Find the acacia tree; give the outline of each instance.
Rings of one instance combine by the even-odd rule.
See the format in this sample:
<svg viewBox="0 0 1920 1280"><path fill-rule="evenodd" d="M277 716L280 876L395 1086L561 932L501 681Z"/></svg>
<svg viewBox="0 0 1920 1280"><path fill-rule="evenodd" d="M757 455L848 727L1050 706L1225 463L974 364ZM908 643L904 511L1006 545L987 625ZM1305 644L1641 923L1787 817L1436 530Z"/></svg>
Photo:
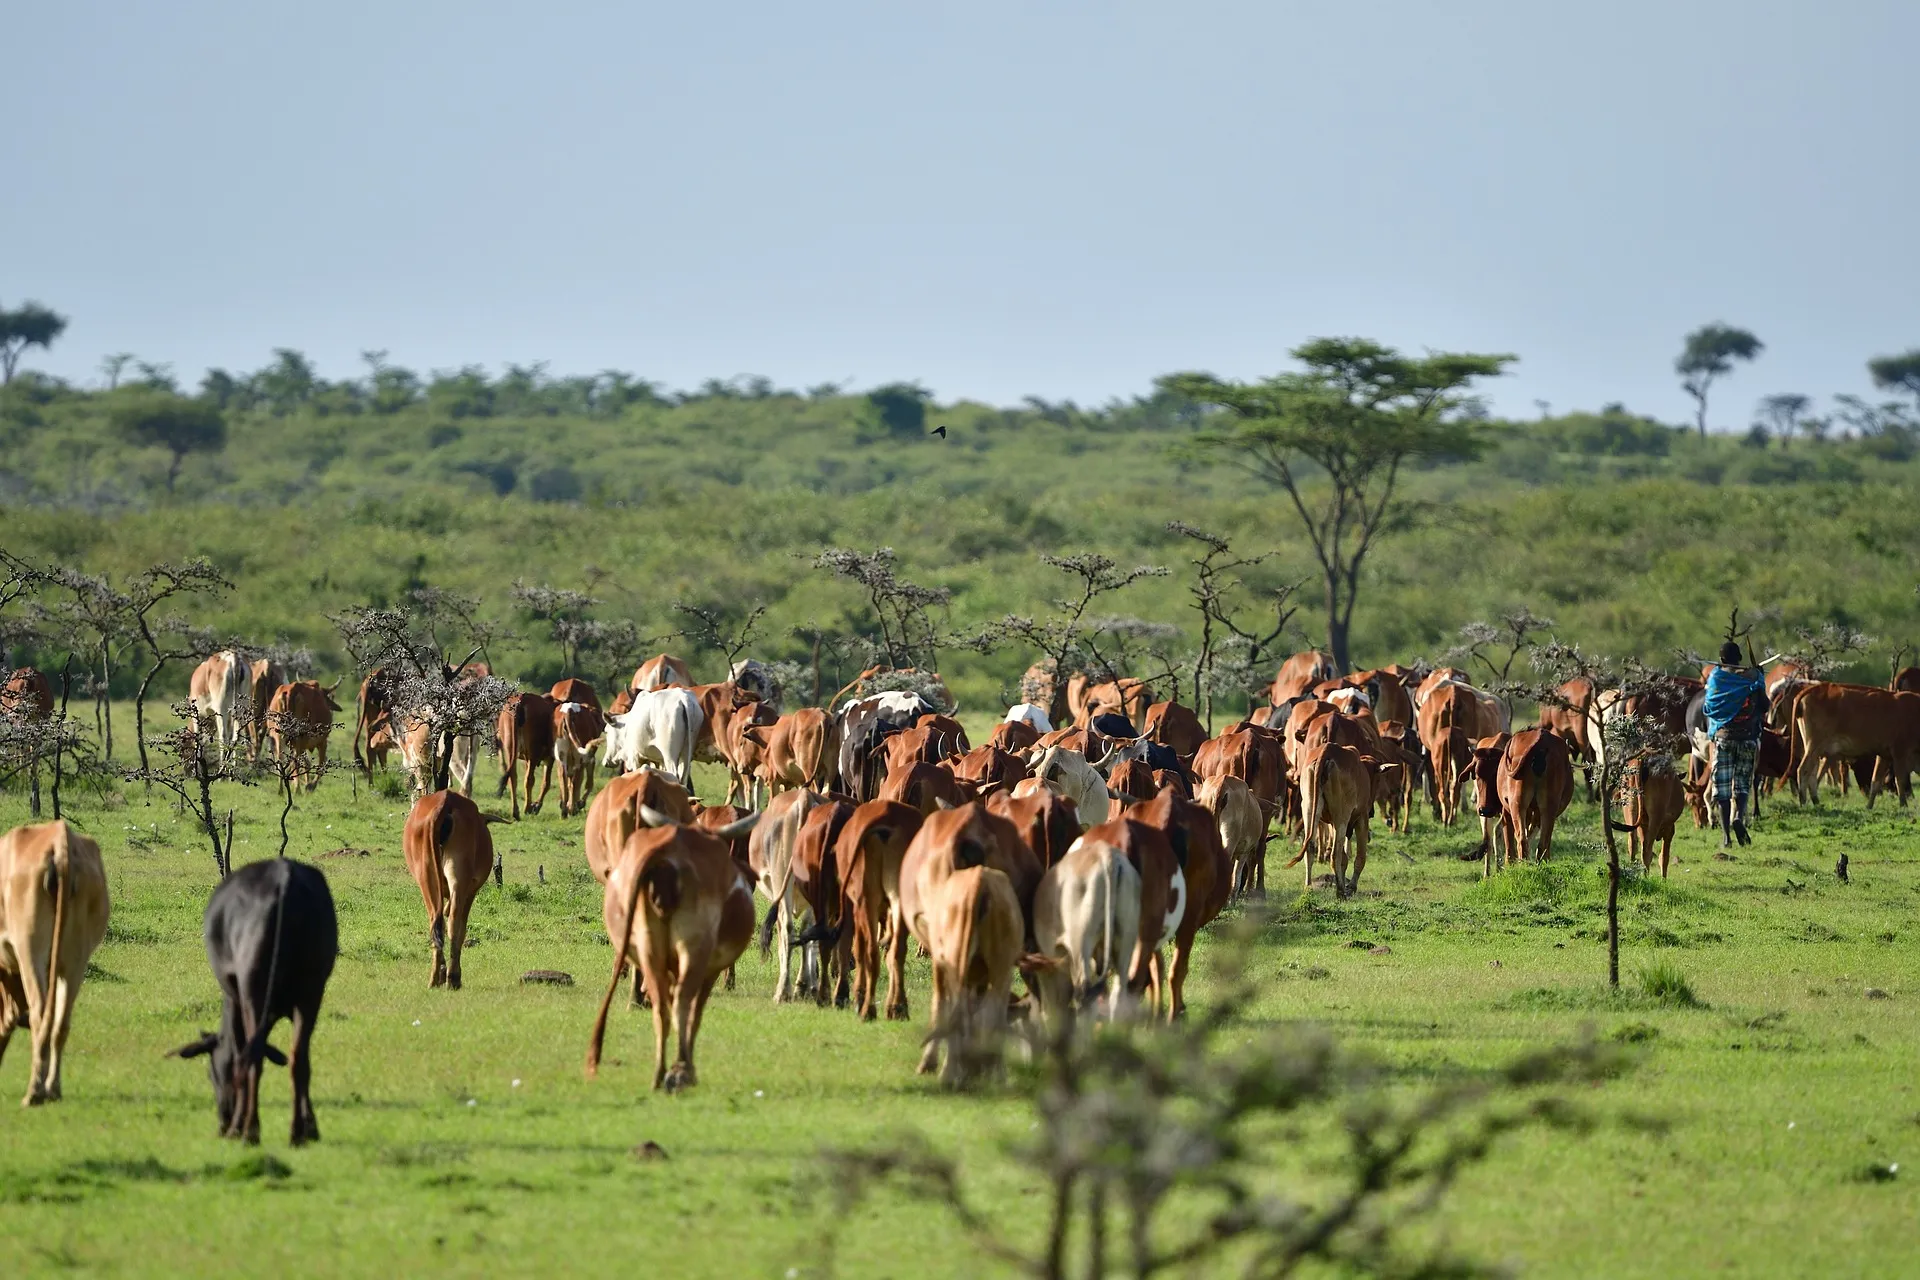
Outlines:
<svg viewBox="0 0 1920 1280"><path fill-rule="evenodd" d="M212 402L165 392L142 394L115 407L111 416L116 430L135 444L163 447L171 454L166 483L170 494L187 455L197 452L219 452L227 443L227 427L223 414Z"/></svg>
<svg viewBox="0 0 1920 1280"><path fill-rule="evenodd" d="M30 300L13 309L0 308L0 385L10 384L16 371L20 357L28 347L50 348L67 327L69 320L42 304Z"/></svg>
<svg viewBox="0 0 1920 1280"><path fill-rule="evenodd" d="M1895 355L1876 357L1868 361L1868 369L1876 388L1887 391L1903 391L1913 397L1915 410L1920 411L1920 347Z"/></svg>
<svg viewBox="0 0 1920 1280"><path fill-rule="evenodd" d="M35 604L36 620L46 632L72 650L87 656L86 679L94 701L96 729L101 738L103 755L111 760L113 751L110 685L119 660L135 641L137 634L130 622L131 595L113 588L108 578L61 567L42 572L42 582L64 595L50 604Z"/></svg>
<svg viewBox="0 0 1920 1280"><path fill-rule="evenodd" d="M1207 731L1212 732L1214 695L1223 682L1217 678L1216 665L1223 648L1233 646L1240 650L1233 674L1233 693L1252 692L1246 674L1268 664L1275 645L1283 638L1299 606L1294 600L1300 582L1255 590L1242 574L1269 559L1275 552L1230 558L1231 543L1224 537L1177 520L1166 524L1167 531L1194 540L1205 549L1191 561L1195 577L1188 590L1201 617L1201 638L1191 669L1195 709L1203 707ZM1262 621L1249 629L1238 621L1234 598L1241 593L1257 594L1263 610ZM1261 631L1269 619L1274 625Z"/></svg>
<svg viewBox="0 0 1920 1280"><path fill-rule="evenodd" d="M748 606L719 602L696 604L675 601L671 608L688 621L674 635L722 654L726 679L731 679L734 664L751 643L768 606L762 601Z"/></svg>
<svg viewBox="0 0 1920 1280"><path fill-rule="evenodd" d="M547 623L554 642L562 648L564 675L577 673L589 610L602 601L586 592L546 585L531 586L517 578L509 590L510 597L535 619Z"/></svg>
<svg viewBox="0 0 1920 1280"><path fill-rule="evenodd" d="M126 593L126 615L152 659L135 694L136 738L141 770L149 768L143 704L154 681L168 664L200 656L213 650L211 630L192 627L183 619L172 617L156 622L154 613L162 603L181 595L211 595L234 588L205 558L199 558L182 564L160 563L135 576Z"/></svg>
<svg viewBox="0 0 1920 1280"><path fill-rule="evenodd" d="M329 617L363 677L384 670L394 724L426 724L434 747L433 790L446 790L456 738L488 732L514 688L509 682L470 670L476 658L484 654L497 629L479 614L480 600L437 588L421 587L409 593L407 608L355 607ZM470 646L463 659L454 662L455 644Z"/></svg>
<svg viewBox="0 0 1920 1280"><path fill-rule="evenodd" d="M1720 323L1705 324L1687 336L1681 353L1675 360L1675 372L1681 376L1683 389L1695 401L1698 432L1702 440L1706 439L1708 402L1711 385L1717 378L1732 372L1735 360L1752 361L1764 350L1764 344L1748 331Z"/></svg>
<svg viewBox="0 0 1920 1280"><path fill-rule="evenodd" d="M1442 455L1471 456L1482 446L1483 431L1466 413L1474 404L1467 392L1477 379L1500 375L1515 356L1440 352L1416 359L1365 339L1314 339L1290 353L1305 367L1254 383L1231 383L1203 373L1172 374L1159 380L1160 387L1225 411L1195 435L1185 453L1232 464L1283 491L1308 537L1324 581L1328 648L1342 671L1350 668L1351 621L1367 556L1381 538L1406 526L1406 513L1396 501L1401 470L1412 460Z"/></svg>
<svg viewBox="0 0 1920 1280"><path fill-rule="evenodd" d="M1094 601L1119 591L1144 578L1167 575L1165 567L1143 565L1122 571L1112 559L1093 552L1064 557L1042 555L1042 562L1063 572L1073 584L1068 594L1051 601L1055 613L1047 619L1009 613L971 636L956 638L959 645L985 654L1011 641L1039 651L1041 665L1052 673L1049 715L1057 724L1067 722L1066 675L1077 668L1092 665L1111 672L1111 664L1099 654L1096 621L1088 616Z"/></svg>
<svg viewBox="0 0 1920 1280"><path fill-rule="evenodd" d="M901 578L895 570L896 555L891 547L881 547L869 554L833 547L823 549L813 562L813 567L829 571L841 579L856 584L864 590L879 633L878 645L881 656L890 667L914 666L935 670L939 643L930 610L947 607L951 600L951 589L926 587Z"/></svg>

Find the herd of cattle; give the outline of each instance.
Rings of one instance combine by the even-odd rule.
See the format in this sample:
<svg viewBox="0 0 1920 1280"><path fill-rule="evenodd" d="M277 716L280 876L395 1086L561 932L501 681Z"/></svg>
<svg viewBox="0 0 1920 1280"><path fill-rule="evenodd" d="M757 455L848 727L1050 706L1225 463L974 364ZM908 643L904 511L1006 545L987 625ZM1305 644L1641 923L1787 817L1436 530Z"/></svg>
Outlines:
<svg viewBox="0 0 1920 1280"><path fill-rule="evenodd" d="M874 1018L883 968L888 1019L909 1016L903 970L909 938L932 960L931 1029L919 1067L955 1084L995 1065L1012 1009L1042 1021L1128 1015L1141 1002L1178 1017L1196 935L1240 893L1265 893L1266 846L1278 829L1297 842L1306 885L1356 893L1374 817L1404 833L1420 804L1451 827L1470 789L1484 870L1551 854L1555 825L1573 798L1576 769L1604 765L1612 717L1647 716L1692 745L1688 761L1652 754L1623 763L1623 822L1644 865L1666 873L1675 826L1689 805L1704 827L1711 747L1700 726L1700 682L1681 678L1637 700L1572 680L1541 708L1537 725L1514 731L1510 706L1453 668L1386 667L1343 676L1323 652L1290 657L1272 682L1270 704L1211 737L1191 707L1156 700L1146 683L1027 672L1020 701L974 746L933 676L912 692L863 693L860 680L822 707L782 710L765 667L739 662L724 681L696 686L685 663L664 654L646 662L607 708L579 678L507 699L492 735L513 820L544 805L557 766L563 814L584 814L584 859L603 889L603 919L617 959L592 1035L588 1072L597 1065L609 1007L630 964L635 1002L652 1006L656 1088L694 1084L694 1045L710 990L752 943L760 897L762 947L777 944L776 1002L810 994ZM221 1027L176 1052L208 1058L223 1134L256 1140L262 1063L290 1065L295 1095L292 1141L318 1138L309 1091L308 1045L338 945L328 884L315 868L282 859L243 866L216 889L206 915L207 950L225 1000ZM60 1056L86 963L108 927L107 883L97 844L62 821L14 829L0 845L0 1055L15 1027L32 1028L28 1105L60 1097ZM376 670L360 686L352 745L355 764L372 772L397 748L416 795L402 843L428 915L432 985L458 988L469 910L496 866L490 824L471 797L479 734L454 742L449 790L431 790L435 744L393 704L391 684ZM1822 777L1907 796L1920 736L1920 670L1904 668L1887 689L1820 681L1785 662L1769 671L1770 716L1758 770L1815 802ZM311 788L323 772L337 691L227 650L193 673L191 697L219 752L272 750ZM21 668L0 692L0 709L45 716L53 705L44 677ZM693 762L723 764L730 780L724 804L702 805L692 793ZM290 1056L266 1042L282 1017L294 1024Z"/></svg>

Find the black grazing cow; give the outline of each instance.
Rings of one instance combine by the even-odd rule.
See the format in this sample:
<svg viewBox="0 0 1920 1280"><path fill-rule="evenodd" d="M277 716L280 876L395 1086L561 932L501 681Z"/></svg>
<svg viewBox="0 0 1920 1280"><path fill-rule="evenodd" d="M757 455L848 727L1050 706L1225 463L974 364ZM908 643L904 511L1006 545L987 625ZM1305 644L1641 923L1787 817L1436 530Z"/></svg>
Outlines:
<svg viewBox="0 0 1920 1280"><path fill-rule="evenodd" d="M259 1142L259 1090L263 1060L289 1066L294 1095L291 1141L295 1146L320 1137L310 1095L310 1045L326 986L337 956L338 931L334 905L325 877L316 867L282 858L248 864L233 872L213 893L205 913L205 938L209 960L225 997L221 1029L173 1052L182 1059L210 1054L209 1071L216 1097L222 1136ZM267 1043L268 1035L281 1018L292 1019L291 1058Z"/></svg>

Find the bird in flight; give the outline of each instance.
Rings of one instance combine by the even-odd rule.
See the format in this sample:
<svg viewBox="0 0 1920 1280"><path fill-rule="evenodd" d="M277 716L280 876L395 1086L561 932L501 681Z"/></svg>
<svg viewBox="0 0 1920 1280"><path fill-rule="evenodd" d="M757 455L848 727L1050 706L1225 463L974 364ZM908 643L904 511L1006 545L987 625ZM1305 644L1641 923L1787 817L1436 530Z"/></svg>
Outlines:
<svg viewBox="0 0 1920 1280"><path fill-rule="evenodd" d="M947 428L945 424L939 424L930 434L944 439L947 435Z"/></svg>

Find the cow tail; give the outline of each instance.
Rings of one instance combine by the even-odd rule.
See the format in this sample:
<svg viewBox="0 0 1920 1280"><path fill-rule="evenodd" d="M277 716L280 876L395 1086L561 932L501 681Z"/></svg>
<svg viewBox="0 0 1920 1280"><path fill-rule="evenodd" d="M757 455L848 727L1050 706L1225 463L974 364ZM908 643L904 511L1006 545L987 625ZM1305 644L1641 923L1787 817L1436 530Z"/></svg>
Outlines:
<svg viewBox="0 0 1920 1280"><path fill-rule="evenodd" d="M586 1062L586 1075L589 1080L596 1078L604 1041L604 1035L611 1004L625 972L627 952L630 947L640 894L643 887L641 869L637 868L626 899L626 915L624 929L616 950L612 976L599 1007L593 1030Z"/></svg>
<svg viewBox="0 0 1920 1280"><path fill-rule="evenodd" d="M51 1036L67 901L70 895L71 867L67 824L63 821L58 825L45 874L45 888L54 901L54 913L46 979L42 993L42 1008L39 1012L40 1025Z"/></svg>
<svg viewBox="0 0 1920 1280"><path fill-rule="evenodd" d="M432 939L436 947L445 946L446 919L454 897L454 873L447 851L455 824L455 816L450 803L443 801L441 811L432 828L430 851L432 866L441 876L433 910Z"/></svg>
<svg viewBox="0 0 1920 1280"><path fill-rule="evenodd" d="M1101 986L1106 987L1114 976L1113 953L1115 926L1116 899L1120 880L1119 860L1111 857L1106 860L1105 886L1106 892L1105 923L1102 948Z"/></svg>

